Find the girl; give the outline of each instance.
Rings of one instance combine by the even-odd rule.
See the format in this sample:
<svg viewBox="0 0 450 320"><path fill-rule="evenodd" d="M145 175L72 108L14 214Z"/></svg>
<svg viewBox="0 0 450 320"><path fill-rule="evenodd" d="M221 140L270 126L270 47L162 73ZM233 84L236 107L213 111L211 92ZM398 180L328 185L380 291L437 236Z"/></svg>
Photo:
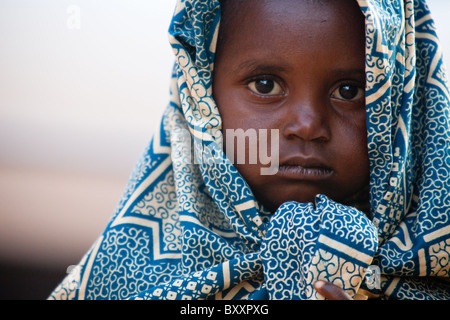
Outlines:
<svg viewBox="0 0 450 320"><path fill-rule="evenodd" d="M170 29L170 40L176 57L171 90L172 98L154 138L137 165L121 201L107 228L73 271L55 290L49 298L62 299L303 299L386 297L396 299L449 299L450 208L449 163L449 96L440 49L428 8L423 0L348 0L344 1L254 0L179 0ZM262 176L263 161L240 163L223 151L228 142L226 130L275 130L276 142L267 151L274 154L279 150L278 169L271 174ZM372 266L381 272L380 283L374 286L365 277Z"/></svg>

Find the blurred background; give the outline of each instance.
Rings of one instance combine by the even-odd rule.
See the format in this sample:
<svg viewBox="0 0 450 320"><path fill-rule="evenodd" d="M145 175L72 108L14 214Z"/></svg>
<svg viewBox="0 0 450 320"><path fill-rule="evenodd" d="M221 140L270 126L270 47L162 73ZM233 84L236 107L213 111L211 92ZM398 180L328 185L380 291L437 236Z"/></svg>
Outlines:
<svg viewBox="0 0 450 320"><path fill-rule="evenodd" d="M167 31L176 0L0 0L0 299L45 299L64 276L68 267L77 263L104 229L120 198L135 163L150 139L168 100L170 75L173 59L167 36ZM427 0L435 18L448 66L450 52L450 2L445 0Z"/></svg>
<svg viewBox="0 0 450 320"><path fill-rule="evenodd" d="M76 264L104 229L120 198L135 163L150 140L169 97L169 79L174 58L168 40L167 31L176 0L0 0L0 299L45 299L64 276L68 266Z"/></svg>

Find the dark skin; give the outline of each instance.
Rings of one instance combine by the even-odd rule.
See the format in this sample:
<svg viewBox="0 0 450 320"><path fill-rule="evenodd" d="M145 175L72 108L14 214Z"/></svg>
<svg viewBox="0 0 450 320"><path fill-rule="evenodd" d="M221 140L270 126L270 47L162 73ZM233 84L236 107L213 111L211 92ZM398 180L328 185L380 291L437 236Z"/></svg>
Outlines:
<svg viewBox="0 0 450 320"><path fill-rule="evenodd" d="M352 0L301 1L297 0L232 0L223 9L221 26L214 69L213 92L222 117L222 129L279 129L279 171L272 175L261 175L261 167L268 166L263 164L240 164L234 159L235 166L246 180L258 200L269 210L273 212L285 201L314 202L316 194L323 194L340 203L351 204L351 199L369 184L369 175L364 88L365 82L364 18L356 2ZM351 299L343 290L331 284L319 281L315 285L316 290L327 299Z"/></svg>
<svg viewBox="0 0 450 320"><path fill-rule="evenodd" d="M353 300L352 297L339 287L328 282L324 281L316 281L313 285L317 292L327 299L330 300Z"/></svg>

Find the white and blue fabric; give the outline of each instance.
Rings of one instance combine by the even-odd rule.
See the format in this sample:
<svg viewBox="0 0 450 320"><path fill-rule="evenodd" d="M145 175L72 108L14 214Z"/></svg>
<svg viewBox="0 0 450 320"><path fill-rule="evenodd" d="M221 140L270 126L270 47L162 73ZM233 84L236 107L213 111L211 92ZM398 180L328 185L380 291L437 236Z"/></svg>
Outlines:
<svg viewBox="0 0 450 320"><path fill-rule="evenodd" d="M323 299L311 286L317 279L325 280L340 286L352 297L373 296L397 299L450 299L450 158L449 93L441 50L431 15L424 0L357 0L366 19L366 96L368 148L370 163L370 215L318 195L315 203L286 202L272 215L258 203L249 187L222 150L221 116L212 96L212 72L221 11L218 0L179 0L170 26L169 37L176 59L172 77L171 100L162 118L160 127L137 164L121 200L107 227L76 267L51 293L51 299ZM380 289L367 285L368 266L377 266L381 273Z"/></svg>

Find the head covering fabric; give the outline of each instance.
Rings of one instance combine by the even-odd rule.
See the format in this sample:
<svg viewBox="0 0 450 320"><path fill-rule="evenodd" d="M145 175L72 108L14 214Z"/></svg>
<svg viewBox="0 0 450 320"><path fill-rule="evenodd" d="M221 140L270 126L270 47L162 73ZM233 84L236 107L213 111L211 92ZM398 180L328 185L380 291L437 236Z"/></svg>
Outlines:
<svg viewBox="0 0 450 320"><path fill-rule="evenodd" d="M258 203L246 182L223 152L220 114L212 96L212 78L215 51L220 21L220 5L218 0L179 0L169 30L169 37L176 59L171 82L171 99L152 140L135 167L123 196L107 227L80 262L52 293L50 299L323 299L313 288L313 282L321 279L337 284L353 297L379 295L397 299L450 299L450 288L448 280L450 267L449 93L441 50L429 9L424 0L357 0L366 19L366 101L368 148L370 163L370 219L358 209L337 203L322 195L317 196L315 204L286 202L272 215ZM370 270L379 270L381 277L379 286L372 286Z"/></svg>

